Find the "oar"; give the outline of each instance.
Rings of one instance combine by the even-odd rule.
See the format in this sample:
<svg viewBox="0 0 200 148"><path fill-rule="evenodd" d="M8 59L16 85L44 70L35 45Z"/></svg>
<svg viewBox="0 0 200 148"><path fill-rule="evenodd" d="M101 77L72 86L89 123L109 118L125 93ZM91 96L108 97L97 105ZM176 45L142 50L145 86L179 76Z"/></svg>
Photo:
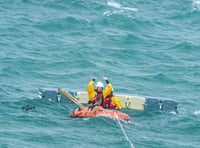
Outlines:
<svg viewBox="0 0 200 148"><path fill-rule="evenodd" d="M67 91L65 90L60 89L62 88L58 88L58 91L72 101L76 104L81 108L85 107L75 98Z"/></svg>

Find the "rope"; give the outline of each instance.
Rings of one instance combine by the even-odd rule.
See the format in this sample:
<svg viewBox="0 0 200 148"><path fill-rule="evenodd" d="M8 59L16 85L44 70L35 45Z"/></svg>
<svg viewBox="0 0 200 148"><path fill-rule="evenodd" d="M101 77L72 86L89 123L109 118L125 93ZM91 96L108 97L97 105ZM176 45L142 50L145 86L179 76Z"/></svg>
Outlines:
<svg viewBox="0 0 200 148"><path fill-rule="evenodd" d="M135 148L134 147L132 143L129 139L122 125L119 120L118 116L116 114L115 112L115 114L116 118L121 128L123 133L126 138L126 139L130 144L131 148Z"/></svg>

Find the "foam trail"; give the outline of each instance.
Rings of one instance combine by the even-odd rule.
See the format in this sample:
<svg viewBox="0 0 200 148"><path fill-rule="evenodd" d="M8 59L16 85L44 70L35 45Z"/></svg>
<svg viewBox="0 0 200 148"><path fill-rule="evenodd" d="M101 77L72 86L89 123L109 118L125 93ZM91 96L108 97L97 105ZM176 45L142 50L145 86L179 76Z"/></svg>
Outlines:
<svg viewBox="0 0 200 148"><path fill-rule="evenodd" d="M115 114L117 120L122 130L124 135L125 135L127 142L128 140L132 148L134 148L133 144L132 144L127 135L122 125L119 120L117 115Z"/></svg>

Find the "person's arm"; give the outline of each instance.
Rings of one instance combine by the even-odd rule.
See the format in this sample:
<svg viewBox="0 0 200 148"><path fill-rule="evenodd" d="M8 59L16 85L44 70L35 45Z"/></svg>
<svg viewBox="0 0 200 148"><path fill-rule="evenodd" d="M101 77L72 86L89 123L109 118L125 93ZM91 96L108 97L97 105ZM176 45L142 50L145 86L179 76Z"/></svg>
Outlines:
<svg viewBox="0 0 200 148"><path fill-rule="evenodd" d="M103 77L104 80L106 81L107 85L104 91L103 90L104 98L106 98L112 91L112 84L108 81L107 77Z"/></svg>
<svg viewBox="0 0 200 148"><path fill-rule="evenodd" d="M88 93L89 101L92 101L96 96L95 91L93 86L96 79L97 78L93 78L89 83L87 89Z"/></svg>
<svg viewBox="0 0 200 148"><path fill-rule="evenodd" d="M115 96L113 96L112 101L115 105L117 110L118 110L122 109L122 104L119 99Z"/></svg>

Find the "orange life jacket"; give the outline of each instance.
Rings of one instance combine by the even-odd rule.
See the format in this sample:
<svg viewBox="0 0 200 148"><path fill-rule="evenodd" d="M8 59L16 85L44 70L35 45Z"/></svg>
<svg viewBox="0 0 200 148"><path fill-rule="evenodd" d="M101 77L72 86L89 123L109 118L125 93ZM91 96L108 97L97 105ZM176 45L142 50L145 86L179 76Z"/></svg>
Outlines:
<svg viewBox="0 0 200 148"><path fill-rule="evenodd" d="M113 103L112 100L113 94L112 94L107 98L105 98L102 106L106 109L114 109L116 107Z"/></svg>

